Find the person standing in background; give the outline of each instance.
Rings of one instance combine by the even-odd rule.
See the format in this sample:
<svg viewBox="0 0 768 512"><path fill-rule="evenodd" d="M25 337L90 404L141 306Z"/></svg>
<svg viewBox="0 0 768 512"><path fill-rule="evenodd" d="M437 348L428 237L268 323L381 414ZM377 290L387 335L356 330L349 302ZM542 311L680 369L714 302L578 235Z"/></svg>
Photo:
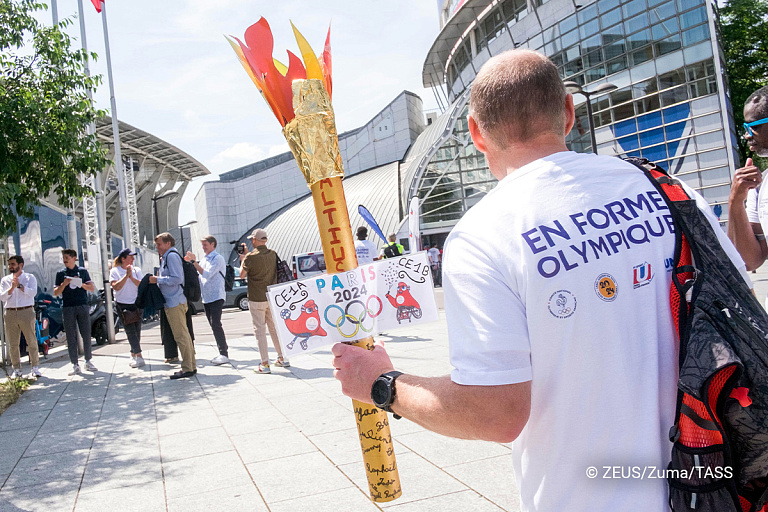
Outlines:
<svg viewBox="0 0 768 512"><path fill-rule="evenodd" d="M222 312L226 296L224 275L226 271L226 262L223 256L216 251L217 241L215 237L209 235L200 240L205 254L203 259L199 261L191 251L186 252L185 259L193 264L200 275L202 295L202 300L208 322L211 327L218 347L219 355L210 360L212 364L217 365L229 363L227 342L221 321Z"/></svg>
<svg viewBox="0 0 768 512"><path fill-rule="evenodd" d="M3 303L5 311L4 315L6 334L9 348L11 363L14 369L11 375L13 379L22 377L20 354L20 341L22 332L26 340L29 360L32 367L31 377L42 377L39 367L39 356L36 339L35 324L34 298L37 292L37 282L34 275L23 272L24 261L21 255L16 255L9 258L8 266L11 273L0 280L0 299Z"/></svg>
<svg viewBox="0 0 768 512"><path fill-rule="evenodd" d="M377 253L375 244L367 239L368 231L366 227L361 226L357 228L356 234L357 238L355 242L355 247L357 258L358 266L365 265L379 259L376 255Z"/></svg>
<svg viewBox="0 0 768 512"><path fill-rule="evenodd" d="M277 354L276 366L289 367L290 363L283 356L277 334L270 311L266 295L267 287L277 282L277 253L267 248L267 234L264 229L258 228L251 233L251 240L254 250L249 253L240 254L241 266L240 277L248 279L248 292L249 308L252 318L254 333L257 340L260 354L261 362L255 372L265 374L271 373L266 336L267 327Z"/></svg>
<svg viewBox="0 0 768 512"><path fill-rule="evenodd" d="M95 291L95 285L86 269L77 265L77 252L73 249L63 249L62 257L65 268L57 273L55 283L54 296L62 295L63 301L63 322L67 340L69 357L74 369L68 375L82 375L78 360L78 329L82 338L85 362L85 368L92 372L98 371L96 367L92 362L91 335L91 325L87 291Z"/></svg>
<svg viewBox="0 0 768 512"><path fill-rule="evenodd" d="M110 283L114 291L115 301L130 345L131 359L129 366L136 368L145 367L145 362L142 356L140 341L143 311L136 307L135 303L138 293L138 288L143 276L141 270L133 267L135 252L127 248L119 253L110 272Z"/></svg>

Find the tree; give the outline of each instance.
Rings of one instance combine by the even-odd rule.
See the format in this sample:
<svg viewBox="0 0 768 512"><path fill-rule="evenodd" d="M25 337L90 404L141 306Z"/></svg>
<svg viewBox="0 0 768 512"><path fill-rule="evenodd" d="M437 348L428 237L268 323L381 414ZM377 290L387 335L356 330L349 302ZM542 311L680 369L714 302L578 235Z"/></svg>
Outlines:
<svg viewBox="0 0 768 512"><path fill-rule="evenodd" d="M62 20L59 27L44 27L34 19L33 13L47 7L35 0L0 0L0 236L5 236L16 229L16 217L31 217L42 199L54 194L61 205L68 205L71 200L94 194L92 190L79 182L80 173L89 174L108 165L107 152L94 136L87 133L87 126L105 113L92 107L87 92L95 89L101 81L99 76L89 77L84 74L88 56L83 50L72 50L70 37L60 30L73 22L69 19Z"/></svg>
<svg viewBox="0 0 768 512"><path fill-rule="evenodd" d="M731 93L731 100L737 132L742 135L743 113L743 106L750 94L761 87L768 85L768 0L728 0L720 10L720 22L721 42L724 53ZM745 161L748 154L748 148L744 140L739 136L738 141L741 160Z"/></svg>

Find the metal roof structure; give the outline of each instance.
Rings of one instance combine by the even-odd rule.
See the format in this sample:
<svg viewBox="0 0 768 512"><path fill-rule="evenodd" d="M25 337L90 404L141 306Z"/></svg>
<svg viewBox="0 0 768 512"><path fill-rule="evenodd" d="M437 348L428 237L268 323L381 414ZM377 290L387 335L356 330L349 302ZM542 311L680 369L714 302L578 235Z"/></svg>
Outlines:
<svg viewBox="0 0 768 512"><path fill-rule="evenodd" d="M344 189L353 233L359 225L369 227L369 239L379 248L383 247L383 242L370 228L358 213L358 205L363 204L375 218L385 235L396 231L400 223L398 207L398 184L399 162L394 162L355 174L344 179ZM247 239L256 227L266 229L269 238L268 247L276 251L281 258L287 261L295 254L310 252L322 252L322 246L318 229L313 200L310 193L273 213L249 229L238 241L251 247ZM228 257L228 262L234 266L240 267L238 256L233 247Z"/></svg>
<svg viewBox="0 0 768 512"><path fill-rule="evenodd" d="M494 1L489 4L488 0L467 0L465 4L445 23L430 49L424 62L422 74L422 80L424 88L440 87L444 85L445 65L451 55L456 44L461 38L464 33L480 15L498 2Z"/></svg>
<svg viewBox="0 0 768 512"><path fill-rule="evenodd" d="M185 152L160 138L119 120L121 150L123 155L132 157L136 160L153 163L179 175L182 180L188 181L194 178L211 174L205 166ZM113 144L112 118L108 115L96 121L96 135L102 143L111 148Z"/></svg>
<svg viewBox="0 0 768 512"><path fill-rule="evenodd" d="M158 203L158 222L161 231L177 229L179 204L188 184L192 179L210 174L209 170L201 163L185 152L158 137L119 120L121 153L125 161L133 160L133 179L135 190L136 214L139 227L139 237L141 245L154 238L155 230L153 216L153 197L172 191L178 193L173 197L167 198ZM108 232L123 236L120 218L120 208L117 187L109 181L116 178L115 167L111 166L107 172L102 173ZM110 158L114 158L114 142L111 116L106 116L96 121L96 134L99 141L109 150Z"/></svg>

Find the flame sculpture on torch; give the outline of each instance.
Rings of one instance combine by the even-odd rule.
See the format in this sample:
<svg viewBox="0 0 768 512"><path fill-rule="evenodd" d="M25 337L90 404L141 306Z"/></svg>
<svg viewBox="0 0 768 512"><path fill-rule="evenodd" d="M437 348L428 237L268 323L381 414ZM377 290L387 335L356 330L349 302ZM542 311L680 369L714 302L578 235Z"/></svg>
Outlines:
<svg viewBox="0 0 768 512"><path fill-rule="evenodd" d="M283 133L311 191L328 272L333 273L348 271L357 267L357 260L342 180L344 174L333 110L331 105L332 73L329 29L322 56L318 58L306 40L292 24L293 30L304 62L288 50L288 66L273 58L273 37L267 20L262 18L245 31L245 44L236 38L227 38L240 59L241 63L283 127ZM374 406L352 400L371 498L376 502L387 502L396 499L402 494L387 414ZM351 344L373 350L373 339L369 337Z"/></svg>

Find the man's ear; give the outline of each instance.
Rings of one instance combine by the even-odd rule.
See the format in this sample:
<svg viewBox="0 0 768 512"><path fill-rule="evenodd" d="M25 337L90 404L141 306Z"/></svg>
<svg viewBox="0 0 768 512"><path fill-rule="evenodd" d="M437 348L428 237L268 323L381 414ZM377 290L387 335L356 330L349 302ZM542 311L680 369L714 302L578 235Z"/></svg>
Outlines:
<svg viewBox="0 0 768 512"><path fill-rule="evenodd" d="M568 135L572 129L575 123L575 109L573 99L573 94L567 93L565 99L564 111L565 119L565 124L564 137Z"/></svg>
<svg viewBox="0 0 768 512"><path fill-rule="evenodd" d="M483 135L477 122L470 113L468 117L468 128L473 142L476 148L481 152L485 154L488 150L488 143L484 135Z"/></svg>

